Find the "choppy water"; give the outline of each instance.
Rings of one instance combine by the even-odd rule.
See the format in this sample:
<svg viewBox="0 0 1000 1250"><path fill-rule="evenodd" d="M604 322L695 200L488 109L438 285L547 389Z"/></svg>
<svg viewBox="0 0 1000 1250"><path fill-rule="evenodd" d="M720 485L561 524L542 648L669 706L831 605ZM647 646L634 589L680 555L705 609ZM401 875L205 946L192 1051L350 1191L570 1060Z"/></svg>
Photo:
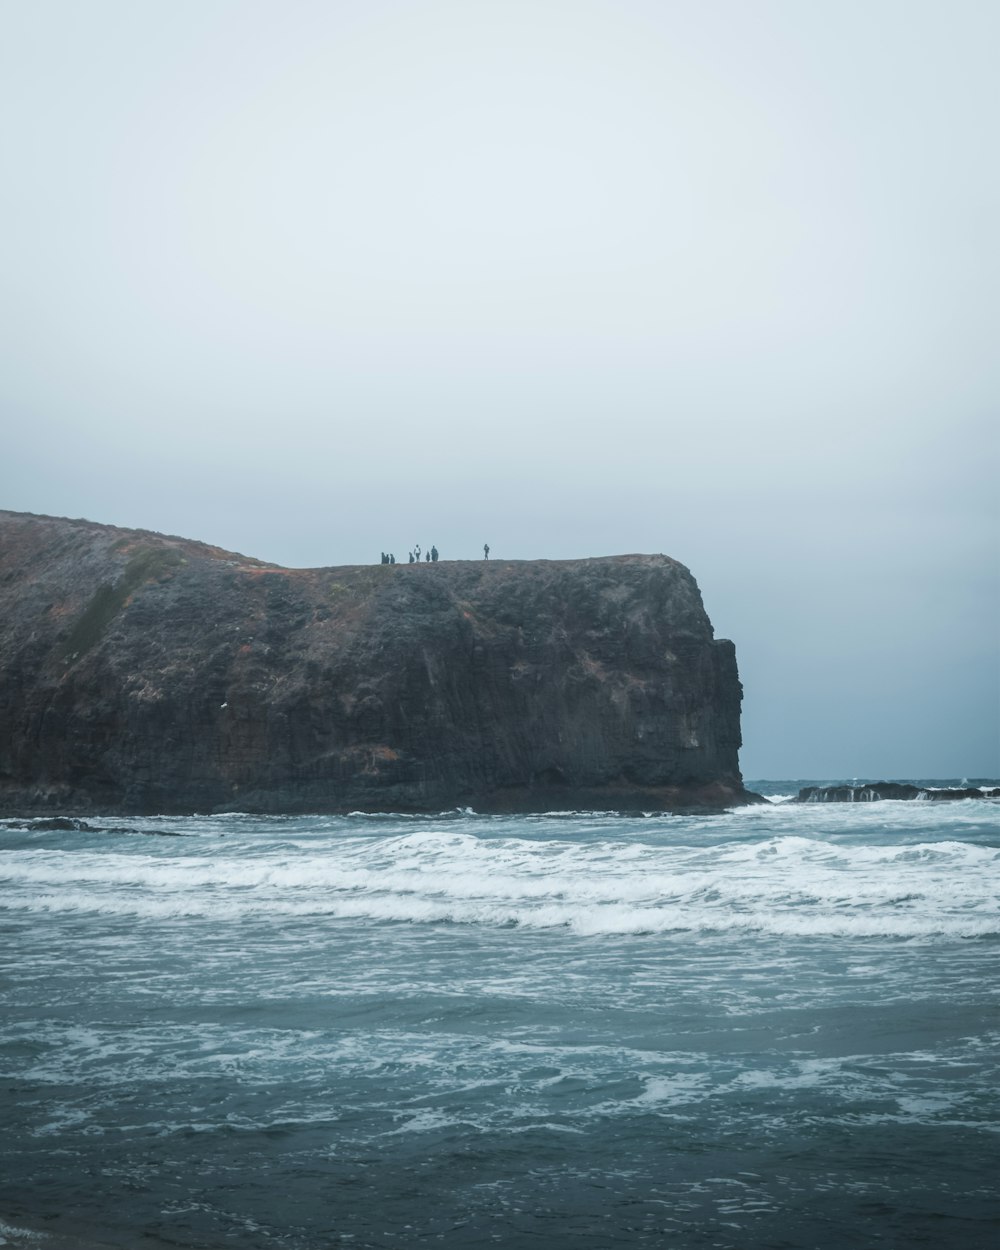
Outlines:
<svg viewBox="0 0 1000 1250"><path fill-rule="evenodd" d="M112 1244L282 1250L425 1245L535 1247L993 1247L1000 1236L1000 1018L996 997L1000 951L1000 804L967 802L752 808L719 816L627 818L610 815L106 819L102 833L0 830L0 1070L5 1126L0 1141L0 1239L19 1244L18 1227Z"/></svg>

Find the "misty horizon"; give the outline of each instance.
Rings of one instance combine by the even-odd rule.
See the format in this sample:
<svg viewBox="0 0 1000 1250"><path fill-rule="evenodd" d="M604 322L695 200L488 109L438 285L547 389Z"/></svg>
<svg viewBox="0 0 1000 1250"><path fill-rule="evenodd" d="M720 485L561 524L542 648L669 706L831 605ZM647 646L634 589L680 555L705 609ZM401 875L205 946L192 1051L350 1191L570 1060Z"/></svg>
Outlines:
<svg viewBox="0 0 1000 1250"><path fill-rule="evenodd" d="M754 4L309 3L51 3L7 7L0 53L5 214L0 389L6 428L0 506L179 535L294 568L378 562L380 552L436 544L442 558L554 559L662 551L693 571L718 637L734 639L744 688L742 772L751 777L992 777L1000 770L1000 526L997 501L997 219L1000 179L994 159L1000 12L992 3Z"/></svg>

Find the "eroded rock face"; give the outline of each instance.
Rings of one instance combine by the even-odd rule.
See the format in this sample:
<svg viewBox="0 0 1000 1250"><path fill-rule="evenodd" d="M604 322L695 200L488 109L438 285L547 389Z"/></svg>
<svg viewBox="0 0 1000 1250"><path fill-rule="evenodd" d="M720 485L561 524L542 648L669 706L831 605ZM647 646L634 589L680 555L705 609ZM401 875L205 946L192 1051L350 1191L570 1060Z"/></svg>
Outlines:
<svg viewBox="0 0 1000 1250"><path fill-rule="evenodd" d="M69 520L0 512L0 810L108 812L435 810L467 805L485 811L567 808L672 809L749 801L738 771L740 691L733 644L715 639L691 573L667 556L638 555L567 561L466 561L295 570L282 568L187 540Z"/></svg>

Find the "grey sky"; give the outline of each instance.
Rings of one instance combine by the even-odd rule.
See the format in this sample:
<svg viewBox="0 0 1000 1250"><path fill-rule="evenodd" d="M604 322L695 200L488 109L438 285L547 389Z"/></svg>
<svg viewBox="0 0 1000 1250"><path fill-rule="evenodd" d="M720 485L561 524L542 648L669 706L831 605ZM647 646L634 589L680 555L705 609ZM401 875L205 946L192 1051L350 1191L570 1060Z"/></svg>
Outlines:
<svg viewBox="0 0 1000 1250"><path fill-rule="evenodd" d="M735 639L746 691L743 764L746 776L986 775L1000 770L997 442L999 4L962 2L592 2L258 2L0 2L0 406L5 422L0 501L6 507L179 533L293 566L362 562L436 542L444 557L554 557L664 550L692 567L719 634Z"/></svg>

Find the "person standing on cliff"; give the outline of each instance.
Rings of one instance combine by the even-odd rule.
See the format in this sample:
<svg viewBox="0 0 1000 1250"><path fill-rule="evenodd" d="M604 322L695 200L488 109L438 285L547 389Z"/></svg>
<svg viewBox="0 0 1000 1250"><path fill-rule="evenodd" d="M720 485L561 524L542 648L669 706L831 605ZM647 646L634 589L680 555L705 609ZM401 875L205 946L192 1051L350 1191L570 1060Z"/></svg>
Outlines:
<svg viewBox="0 0 1000 1250"><path fill-rule="evenodd" d="M432 562L437 562L439 558L439 554L436 545L432 545L430 552L430 558Z"/></svg>
<svg viewBox="0 0 1000 1250"><path fill-rule="evenodd" d="M489 553L490 549L488 544L484 544L484 557L487 561L489 558Z"/></svg>

